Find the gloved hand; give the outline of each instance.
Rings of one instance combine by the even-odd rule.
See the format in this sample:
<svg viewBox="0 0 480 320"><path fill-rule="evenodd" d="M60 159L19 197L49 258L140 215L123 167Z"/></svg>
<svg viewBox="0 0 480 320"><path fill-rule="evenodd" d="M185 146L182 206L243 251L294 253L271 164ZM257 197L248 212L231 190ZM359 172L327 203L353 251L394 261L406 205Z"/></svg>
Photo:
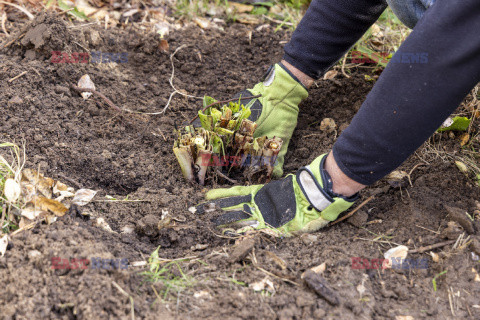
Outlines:
<svg viewBox="0 0 480 320"><path fill-rule="evenodd" d="M346 211L356 199L357 195L348 198L332 193L332 181L328 173L324 168L326 153L315 159L310 165L299 169L296 174L290 174L280 180L274 181L264 185L240 186L223 189L213 189L206 193L206 200L212 200L201 204L196 207L199 214L203 213L214 205L223 209L227 212L214 219L216 226L228 226L232 224L240 227L250 225L257 229L273 227L285 235L290 235L301 233L313 232L325 226L330 222L335 220L341 212Z"/></svg>
<svg viewBox="0 0 480 320"><path fill-rule="evenodd" d="M268 71L264 81L256 85L251 89L245 90L237 94L234 98L262 95L256 99L251 107L251 114L248 119L257 123L257 129L255 130L254 137L268 136L268 138L279 137L283 140L282 148L277 157L272 175L277 178L283 176L283 171L284 157L287 151L289 143L296 125L299 111L298 106L300 102L308 97L308 93L305 87L293 77L279 64L275 64ZM247 105L251 99L242 99L242 104Z"/></svg>

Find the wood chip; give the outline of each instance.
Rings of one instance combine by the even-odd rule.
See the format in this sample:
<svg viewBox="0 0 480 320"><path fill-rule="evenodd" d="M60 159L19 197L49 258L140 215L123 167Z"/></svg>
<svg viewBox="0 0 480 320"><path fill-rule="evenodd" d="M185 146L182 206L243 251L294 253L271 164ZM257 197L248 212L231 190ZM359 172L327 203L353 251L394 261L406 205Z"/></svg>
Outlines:
<svg viewBox="0 0 480 320"><path fill-rule="evenodd" d="M234 248L233 252L229 255L228 262L231 263L241 261L251 252L254 247L255 243L255 239L253 238L246 238L238 243Z"/></svg>
<svg viewBox="0 0 480 320"><path fill-rule="evenodd" d="M340 299L336 293L336 292L331 289L327 283L325 279L318 274L311 270L307 270L304 274L303 278L306 284L313 290L322 298L331 304L335 306L340 304Z"/></svg>

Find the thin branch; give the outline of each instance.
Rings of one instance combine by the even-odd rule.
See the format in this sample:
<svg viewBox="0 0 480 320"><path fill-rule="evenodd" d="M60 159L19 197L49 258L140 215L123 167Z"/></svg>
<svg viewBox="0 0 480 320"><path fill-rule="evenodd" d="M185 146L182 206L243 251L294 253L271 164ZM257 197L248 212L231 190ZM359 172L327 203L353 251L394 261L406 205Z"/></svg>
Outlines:
<svg viewBox="0 0 480 320"><path fill-rule="evenodd" d="M131 305L131 314L132 320L135 320L134 309L134 301L132 296L130 295L123 289L114 281L112 281L112 283L124 296L129 298Z"/></svg>
<svg viewBox="0 0 480 320"><path fill-rule="evenodd" d="M5 11L2 16L1 25L3 32L8 36L10 35L6 29L5 23L7 18L7 15Z"/></svg>
<svg viewBox="0 0 480 320"><path fill-rule="evenodd" d="M3 45L2 46L0 49L4 49L11 45L16 41L19 40L25 36L25 33L23 33L19 35Z"/></svg>
<svg viewBox="0 0 480 320"><path fill-rule="evenodd" d="M32 14L26 9L25 8L15 4L3 1L0 1L1 4L3 4L7 5L12 6L23 12L30 20L32 20L34 19L34 15Z"/></svg>
<svg viewBox="0 0 480 320"><path fill-rule="evenodd" d="M266 15L264 15L262 16L268 20L281 25L294 26L294 23L285 21L278 20L270 17Z"/></svg>
<svg viewBox="0 0 480 320"><path fill-rule="evenodd" d="M434 249L443 247L456 242L456 240L450 240L446 241L431 245L418 248L419 249L410 250L409 253L422 253L426 251L432 250Z"/></svg>
<svg viewBox="0 0 480 320"><path fill-rule="evenodd" d="M85 92L89 92L99 97L104 100L107 105L119 112L122 112L122 110L114 104L111 100L101 93L93 89L83 88L74 85L70 85L70 88L78 92L79 93Z"/></svg>
<svg viewBox="0 0 480 320"><path fill-rule="evenodd" d="M0 234L2 233L4 220L6 215L6 205L5 202L2 206L2 215L0 221Z"/></svg>
<svg viewBox="0 0 480 320"><path fill-rule="evenodd" d="M332 226L350 217L355 213L361 208L369 202L374 199L375 196L372 195L364 201L357 207L353 210L344 216L337 220L329 224L331 225L328 226Z"/></svg>
<svg viewBox="0 0 480 320"><path fill-rule="evenodd" d="M27 75L27 71L23 71L23 72L16 76L8 80L9 84L10 83L19 78L25 75L26 73Z"/></svg>
<svg viewBox="0 0 480 320"><path fill-rule="evenodd" d="M237 183L238 181L235 180L230 178L224 174L217 168L215 171L219 176L233 184Z"/></svg>

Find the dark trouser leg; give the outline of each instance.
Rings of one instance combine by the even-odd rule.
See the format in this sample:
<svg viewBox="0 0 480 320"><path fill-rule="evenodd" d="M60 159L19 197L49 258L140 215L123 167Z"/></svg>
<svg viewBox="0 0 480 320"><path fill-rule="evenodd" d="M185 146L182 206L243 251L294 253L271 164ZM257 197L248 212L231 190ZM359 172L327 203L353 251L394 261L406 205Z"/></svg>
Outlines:
<svg viewBox="0 0 480 320"><path fill-rule="evenodd" d="M476 0L467 0L460 2L448 0L437 0L418 23L409 37L402 45L380 77L350 125L342 134L333 148L333 154L337 163L343 172L353 180L366 185L372 184L397 167L425 141L458 106L461 101L480 80L480 2Z"/></svg>

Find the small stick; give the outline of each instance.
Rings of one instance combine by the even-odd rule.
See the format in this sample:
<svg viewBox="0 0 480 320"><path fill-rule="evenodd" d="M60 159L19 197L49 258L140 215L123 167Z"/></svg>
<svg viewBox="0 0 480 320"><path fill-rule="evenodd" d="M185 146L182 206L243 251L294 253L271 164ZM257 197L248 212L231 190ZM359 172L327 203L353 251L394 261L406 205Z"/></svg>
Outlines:
<svg viewBox="0 0 480 320"><path fill-rule="evenodd" d="M24 227L18 229L11 233L10 236L12 237L17 234L25 230L31 229L32 228L37 224L43 221L45 219L43 218L39 219L41 220L35 221L29 224L24 226Z"/></svg>
<svg viewBox="0 0 480 320"><path fill-rule="evenodd" d="M265 15L261 15L266 19L278 24L290 26L294 26L295 25L291 22L283 21L275 19L274 19L264 14Z"/></svg>
<svg viewBox="0 0 480 320"><path fill-rule="evenodd" d="M125 297L129 298L131 305L131 314L132 320L135 320L134 309L134 301L132 296L130 295L123 289L114 281L112 281L112 283Z"/></svg>
<svg viewBox="0 0 480 320"><path fill-rule="evenodd" d="M19 78L25 75L26 73L27 75L27 71L25 71L16 76L8 80L9 84L10 83Z"/></svg>
<svg viewBox="0 0 480 320"><path fill-rule="evenodd" d="M348 218L358 211L361 208L369 202L374 199L374 197L376 196L372 195L364 201L357 207L353 210L344 216L337 220L329 224L331 225L328 226L332 226Z"/></svg>
<svg viewBox="0 0 480 320"><path fill-rule="evenodd" d="M221 173L219 169L218 168L215 170L218 175L228 181L234 184L238 182L237 181L228 177L222 173Z"/></svg>
<svg viewBox="0 0 480 320"><path fill-rule="evenodd" d="M261 97L261 94L258 95L257 95L246 97L234 98L226 100L220 101L215 102L208 105L204 108L203 107L202 112L205 112L205 110L212 106L226 103L241 100L248 99L252 99ZM189 123L191 124L194 120L198 118L198 113Z"/></svg>
<svg viewBox="0 0 480 320"><path fill-rule="evenodd" d="M341 70L343 75L347 78L350 78L350 76L346 74L345 69L345 64L347 56L347 54L345 54L342 64Z"/></svg>
<svg viewBox="0 0 480 320"><path fill-rule="evenodd" d="M415 165L410 171L407 176L409 181L410 186L413 187L413 185L411 179L411 175L415 169L419 167L419 166L423 166L427 164L419 163Z"/></svg>
<svg viewBox="0 0 480 320"><path fill-rule="evenodd" d="M18 5L11 3L3 1L0 1L1 4L12 6L23 12L30 20L33 20L34 18L33 14L32 14L26 9Z"/></svg>
<svg viewBox="0 0 480 320"><path fill-rule="evenodd" d="M435 244L426 246L418 248L419 249L410 250L409 253L423 253L423 252L438 248L443 247L456 242L456 240L450 240L442 242Z"/></svg>
<svg viewBox="0 0 480 320"><path fill-rule="evenodd" d="M15 41L19 40L24 37L25 33L23 34L22 34L19 36L11 40L0 48L1 49L3 49L9 46L15 42Z"/></svg>
<svg viewBox="0 0 480 320"><path fill-rule="evenodd" d="M6 204L4 203L2 207L2 215L0 221L0 234L2 233L3 225L6 213Z"/></svg>
<svg viewBox="0 0 480 320"><path fill-rule="evenodd" d="M101 93L93 89L83 88L74 85L70 85L70 88L78 92L79 93L85 92L89 92L99 97L104 100L107 105L119 112L122 112L122 110L114 104L111 100Z"/></svg>
<svg viewBox="0 0 480 320"><path fill-rule="evenodd" d="M7 30L6 29L5 23L7 18L7 15L5 11L2 16L1 24L3 32L8 36L9 36L9 34Z"/></svg>

